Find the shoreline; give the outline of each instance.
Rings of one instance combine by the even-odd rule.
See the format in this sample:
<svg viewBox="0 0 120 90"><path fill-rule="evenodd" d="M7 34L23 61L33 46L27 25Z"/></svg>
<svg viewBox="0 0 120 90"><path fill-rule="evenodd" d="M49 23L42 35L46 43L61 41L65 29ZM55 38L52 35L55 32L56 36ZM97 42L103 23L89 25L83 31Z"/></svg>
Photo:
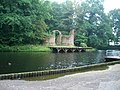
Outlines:
<svg viewBox="0 0 120 90"><path fill-rule="evenodd" d="M33 81L17 80L4 80L0 81L0 84L1 90L119 90L120 88L120 71L119 73L120 69L120 64L116 64L114 65L110 65L108 69L104 70L84 72L85 73L80 73L69 75L68 75L54 79L42 81Z"/></svg>
<svg viewBox="0 0 120 90"><path fill-rule="evenodd" d="M48 46L38 45L22 45L16 46L18 45L14 46L1 46L0 48L0 52L51 52L50 48L46 47Z"/></svg>
<svg viewBox="0 0 120 90"><path fill-rule="evenodd" d="M39 71L27 72L15 73L5 74L1 74L0 76L0 80L4 80L7 79L5 80L9 79L12 80L17 79L21 79L28 78L39 77L53 75L58 75L62 76L59 74L67 75L71 73L75 73L75 72L79 73L82 72L80 73L94 70L103 70L108 67L108 65L120 64L120 61L114 61L112 62L108 62L97 64L88 65L77 67L64 69L50 70Z"/></svg>

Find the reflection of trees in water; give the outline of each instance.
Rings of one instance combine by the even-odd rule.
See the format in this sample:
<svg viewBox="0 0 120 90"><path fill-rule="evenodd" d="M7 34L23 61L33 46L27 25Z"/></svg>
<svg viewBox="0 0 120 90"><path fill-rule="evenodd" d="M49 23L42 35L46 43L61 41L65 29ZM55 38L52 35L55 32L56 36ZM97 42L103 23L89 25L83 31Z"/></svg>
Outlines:
<svg viewBox="0 0 120 90"><path fill-rule="evenodd" d="M105 51L101 50L98 50L98 54L97 52L95 63L103 62L104 61Z"/></svg>
<svg viewBox="0 0 120 90"><path fill-rule="evenodd" d="M47 53L35 52L2 52L4 53L0 52L0 58L1 56L0 60L1 58L0 63L0 71L1 71L0 73L9 73L18 72L22 72L27 71L25 72L29 71L44 70L48 68L48 65L51 61L51 63L55 62L52 60L55 60L50 57L52 56L51 53Z"/></svg>
<svg viewBox="0 0 120 90"><path fill-rule="evenodd" d="M27 53L29 52L22 53L24 52L18 53L11 53L5 52L0 54L1 58L0 59L1 59L0 64L0 71L1 71L0 73L13 72L14 72L31 71L51 69L52 69L56 68L54 69L67 68L74 67L78 66L91 64L96 63L102 62L103 58L102 60L104 54L101 50L100 52L90 52L74 53L48 53L44 52L46 53L32 52ZM11 63L11 65L8 64Z"/></svg>
<svg viewBox="0 0 120 90"><path fill-rule="evenodd" d="M55 59L54 68L57 69L63 68L72 67L72 65L74 62L74 55L75 57L74 53L56 53L54 59Z"/></svg>
<svg viewBox="0 0 120 90"><path fill-rule="evenodd" d="M101 62L105 61L103 60L104 56L104 52L103 51L99 51L97 52L91 52L77 53L58 53L54 54L54 62L55 60L54 64L51 64L51 67L56 69L65 68L75 67L79 66L92 64Z"/></svg>

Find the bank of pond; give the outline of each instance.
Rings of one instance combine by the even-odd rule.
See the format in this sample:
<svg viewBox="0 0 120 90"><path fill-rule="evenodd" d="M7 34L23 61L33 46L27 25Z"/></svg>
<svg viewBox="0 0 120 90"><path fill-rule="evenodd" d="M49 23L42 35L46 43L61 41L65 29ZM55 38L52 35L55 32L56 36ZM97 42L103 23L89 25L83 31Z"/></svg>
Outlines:
<svg viewBox="0 0 120 90"><path fill-rule="evenodd" d="M0 75L0 80L9 80L7 79L12 80L16 79L19 80L30 80L28 81L33 80L33 81L36 80L45 80L52 79L66 75L72 74L85 72L90 71L103 70L108 69L108 65L120 64L120 61L114 61L112 62L103 63L97 64L89 65L78 67L64 69L52 70L37 71L29 72L14 73L8 74L4 74Z"/></svg>
<svg viewBox="0 0 120 90"><path fill-rule="evenodd" d="M19 46L0 46L0 52L50 52L51 51L50 48L46 47L48 46L38 45L21 45Z"/></svg>
<svg viewBox="0 0 120 90"><path fill-rule="evenodd" d="M94 51L97 49L90 47L84 47L70 46L52 46L38 45L21 45L17 46L16 44L16 46L12 46L0 45L0 52L52 52L53 51L52 48L54 48L58 49L63 48L63 50L60 50L64 52L64 49L70 49L70 50L72 53L71 49L75 49L75 48L79 49L82 48L80 49L90 51Z"/></svg>

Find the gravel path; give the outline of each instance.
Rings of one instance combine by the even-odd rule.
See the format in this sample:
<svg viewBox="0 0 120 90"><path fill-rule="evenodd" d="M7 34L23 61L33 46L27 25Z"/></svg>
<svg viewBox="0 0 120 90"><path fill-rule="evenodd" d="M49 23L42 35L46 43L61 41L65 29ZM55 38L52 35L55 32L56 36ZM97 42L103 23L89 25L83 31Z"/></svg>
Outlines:
<svg viewBox="0 0 120 90"><path fill-rule="evenodd" d="M116 65L109 66L109 69L101 71L92 71L83 73L79 73L70 75L68 75L54 79L43 81L32 81L16 80L1 80L0 83L0 90L120 90L120 64L116 64Z"/></svg>

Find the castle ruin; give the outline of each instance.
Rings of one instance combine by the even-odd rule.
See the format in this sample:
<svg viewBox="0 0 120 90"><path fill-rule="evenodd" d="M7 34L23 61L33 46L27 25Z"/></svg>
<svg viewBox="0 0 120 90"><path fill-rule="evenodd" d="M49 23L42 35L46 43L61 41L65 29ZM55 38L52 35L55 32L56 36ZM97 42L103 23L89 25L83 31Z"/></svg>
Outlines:
<svg viewBox="0 0 120 90"><path fill-rule="evenodd" d="M45 43L50 46L56 46L54 45L65 46L74 46L74 30L70 31L69 35L62 35L62 33L58 30L54 30L52 35L49 37L45 39ZM56 31L57 32L59 33L57 37L56 35Z"/></svg>

